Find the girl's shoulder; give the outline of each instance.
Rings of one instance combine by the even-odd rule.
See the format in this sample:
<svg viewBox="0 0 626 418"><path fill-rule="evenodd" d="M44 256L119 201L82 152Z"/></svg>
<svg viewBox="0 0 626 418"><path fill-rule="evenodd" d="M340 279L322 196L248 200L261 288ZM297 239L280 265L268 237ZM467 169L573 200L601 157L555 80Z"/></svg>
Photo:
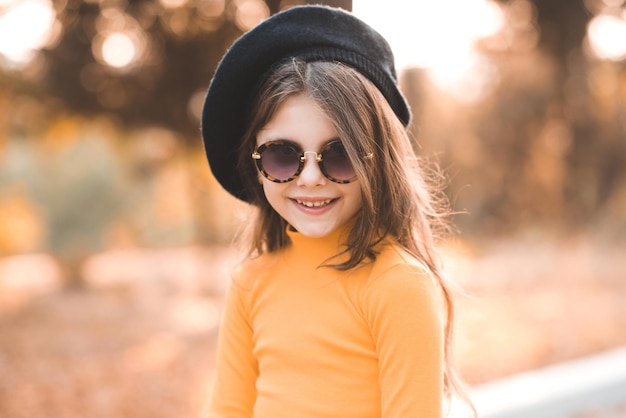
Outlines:
<svg viewBox="0 0 626 418"><path fill-rule="evenodd" d="M414 289L418 288L427 293L439 293L439 286L435 274L431 271L427 264L409 252L395 241L388 241L381 249L375 261L371 264L365 287L371 291L376 288L376 292L386 289L395 288L400 289Z"/></svg>
<svg viewBox="0 0 626 418"><path fill-rule="evenodd" d="M368 306L389 306L400 303L405 302L419 310L428 309L439 312L443 305L441 285L437 277L423 261L413 255L396 243L391 242L382 248L376 259L372 264L363 291L361 300Z"/></svg>
<svg viewBox="0 0 626 418"><path fill-rule="evenodd" d="M376 278L385 272L390 269L398 269L419 274L430 275L430 270L425 263L415 256L410 253L394 240L389 240L385 242L373 263L370 275L371 278Z"/></svg>

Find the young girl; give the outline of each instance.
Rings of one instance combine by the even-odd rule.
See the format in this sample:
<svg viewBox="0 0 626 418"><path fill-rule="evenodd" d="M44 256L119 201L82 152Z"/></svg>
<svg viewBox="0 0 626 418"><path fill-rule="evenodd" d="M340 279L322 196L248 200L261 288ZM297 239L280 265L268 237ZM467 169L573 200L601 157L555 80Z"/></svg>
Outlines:
<svg viewBox="0 0 626 418"><path fill-rule="evenodd" d="M406 131L411 112L397 86L392 53L386 41L370 27L345 11L319 6L295 7L268 19L236 41L218 67L206 97L202 128L207 156L214 175L228 192L256 207L257 217L249 223L250 253L247 261L237 269L227 294L220 333L215 387L210 400L209 417L317 418L380 417L442 417L444 397L458 390L449 361L452 313L450 294L441 276L434 247L435 226L442 224Z"/></svg>

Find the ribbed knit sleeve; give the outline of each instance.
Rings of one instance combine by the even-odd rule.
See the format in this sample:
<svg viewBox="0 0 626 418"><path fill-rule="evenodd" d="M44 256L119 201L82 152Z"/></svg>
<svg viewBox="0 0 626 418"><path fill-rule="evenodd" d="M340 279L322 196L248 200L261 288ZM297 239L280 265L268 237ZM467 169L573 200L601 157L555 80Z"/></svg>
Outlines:
<svg viewBox="0 0 626 418"><path fill-rule="evenodd" d="M432 277L419 267L411 264L397 264L374 276L363 295L364 314L369 324L379 361L379 382L381 393L381 406L382 418L416 417L425 418L440 418L442 414L443 373L443 337L444 317L441 294L439 288Z"/></svg>
<svg viewBox="0 0 626 418"><path fill-rule="evenodd" d="M244 291L236 282L232 282L226 295L218 346L215 384L209 404L209 418L249 418L253 416L253 410L256 397L256 380L258 376L258 364L253 355L253 335L247 311L241 297Z"/></svg>

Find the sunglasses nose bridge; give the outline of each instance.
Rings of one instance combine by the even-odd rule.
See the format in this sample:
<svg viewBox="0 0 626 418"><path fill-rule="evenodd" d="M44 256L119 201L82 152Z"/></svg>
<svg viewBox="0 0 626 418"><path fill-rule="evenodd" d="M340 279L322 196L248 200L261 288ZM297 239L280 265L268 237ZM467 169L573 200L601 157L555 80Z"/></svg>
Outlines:
<svg viewBox="0 0 626 418"><path fill-rule="evenodd" d="M306 185L313 186L321 184L326 181L326 177L320 165L323 156L313 151L303 151L300 158L302 164L302 168L296 180L299 185ZM306 161L310 153L312 155L308 165Z"/></svg>
<svg viewBox="0 0 626 418"><path fill-rule="evenodd" d="M307 157L307 154L313 154L313 155L315 159L318 163L322 161L322 156L316 152L312 151L305 151L302 156L301 159L302 162L305 162Z"/></svg>

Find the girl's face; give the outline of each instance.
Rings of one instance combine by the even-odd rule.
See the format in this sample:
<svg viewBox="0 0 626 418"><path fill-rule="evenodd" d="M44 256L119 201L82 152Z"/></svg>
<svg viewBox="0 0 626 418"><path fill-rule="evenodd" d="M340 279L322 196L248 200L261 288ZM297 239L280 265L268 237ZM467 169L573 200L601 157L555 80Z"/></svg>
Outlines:
<svg viewBox="0 0 626 418"><path fill-rule="evenodd" d="M303 169L299 176L287 183L275 183L259 174L266 198L275 211L294 228L305 236L316 237L323 237L341 227L356 214L362 205L361 190L359 180L346 184L335 183L324 176L312 152L320 152L329 141L338 140L338 134L330 120L316 102L303 93L289 98L279 106L272 118L257 134L257 147L270 141L285 140L296 144L307 153Z"/></svg>

